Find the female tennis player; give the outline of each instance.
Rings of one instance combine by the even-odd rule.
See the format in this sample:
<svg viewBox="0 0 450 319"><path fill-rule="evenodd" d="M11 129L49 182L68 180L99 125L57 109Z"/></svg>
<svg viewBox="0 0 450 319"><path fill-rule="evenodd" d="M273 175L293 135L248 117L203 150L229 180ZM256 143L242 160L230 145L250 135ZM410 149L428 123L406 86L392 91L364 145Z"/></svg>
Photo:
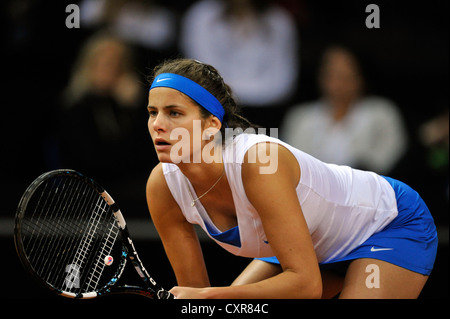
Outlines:
<svg viewBox="0 0 450 319"><path fill-rule="evenodd" d="M147 198L150 212L176 276L178 286L170 290L178 298L326 298L338 295L342 298L417 298L431 273L437 251L437 238L435 225L427 206L416 192L402 182L370 172L325 163L275 138L260 134L248 134L243 131L253 126L240 115L231 91L217 71L212 66L193 60L177 59L166 62L155 68L149 93L149 117L148 126L160 163L151 172L147 186ZM199 242L192 224L198 224L217 243L233 254L254 258L240 276L229 287L211 287ZM219 143L229 130L237 131L241 129L242 134L235 134ZM341 278L338 274L340 269L345 269Z"/></svg>

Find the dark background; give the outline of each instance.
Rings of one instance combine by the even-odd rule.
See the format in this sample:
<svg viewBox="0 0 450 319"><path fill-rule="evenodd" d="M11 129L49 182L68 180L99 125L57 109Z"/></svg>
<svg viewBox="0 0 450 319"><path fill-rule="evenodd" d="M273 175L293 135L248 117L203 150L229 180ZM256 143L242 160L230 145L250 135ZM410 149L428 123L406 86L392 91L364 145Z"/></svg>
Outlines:
<svg viewBox="0 0 450 319"><path fill-rule="evenodd" d="M288 1L279 1L294 14L300 34L300 88L289 105L316 98L318 94L315 82L316 68L320 54L329 43L343 41L357 47L370 62L369 75L373 92L388 97L398 105L407 125L411 143L408 152L391 176L402 180L418 190L427 203L436 221L441 241L435 268L421 297L425 299L448 298L448 166L436 172L427 162L428 151L419 141L418 134L419 126L448 108L449 16L448 1L336 1ZM8 0L0 3L2 80L1 92L0 141L1 181L0 239L3 249L0 262L3 278L0 290L0 298L55 298L50 293L33 283L22 269L15 253L12 235L14 214L22 193L33 179L45 171L60 167L58 148L57 114L60 107L60 95L67 83L72 65L82 44L94 31L85 28L69 29L65 28L66 5L78 1ZM144 98L142 121L135 124L142 129L142 140L137 141L136 153L129 156L140 158L139 165L131 165L111 179L98 165L98 176L94 176L106 187L122 208L125 218L143 223L136 245L144 262L160 283L169 288L176 283L159 240L154 233L145 203L145 183L150 170L157 162L147 130ZM249 260L230 255L206 240L203 244L212 285L228 285ZM136 69L142 77L142 85L147 86L145 78L150 68L162 59L179 55L175 46L165 51L152 51L137 47ZM365 8L368 3L375 3L381 8L381 29L367 29ZM179 17L193 1L156 1L168 7ZM11 14L12 3L23 3L30 6L20 17ZM280 118L288 105L280 107Z"/></svg>

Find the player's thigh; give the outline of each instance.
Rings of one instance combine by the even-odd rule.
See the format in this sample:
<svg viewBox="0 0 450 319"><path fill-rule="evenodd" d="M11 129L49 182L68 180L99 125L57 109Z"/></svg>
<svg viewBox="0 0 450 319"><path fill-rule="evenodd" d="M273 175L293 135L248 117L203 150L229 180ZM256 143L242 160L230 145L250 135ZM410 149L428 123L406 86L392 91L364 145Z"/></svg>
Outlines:
<svg viewBox="0 0 450 319"><path fill-rule="evenodd" d="M348 268L340 298L345 299L370 299L374 298L387 299L413 299L418 297L428 278L428 276L423 275L381 260L366 258L361 258L353 261Z"/></svg>

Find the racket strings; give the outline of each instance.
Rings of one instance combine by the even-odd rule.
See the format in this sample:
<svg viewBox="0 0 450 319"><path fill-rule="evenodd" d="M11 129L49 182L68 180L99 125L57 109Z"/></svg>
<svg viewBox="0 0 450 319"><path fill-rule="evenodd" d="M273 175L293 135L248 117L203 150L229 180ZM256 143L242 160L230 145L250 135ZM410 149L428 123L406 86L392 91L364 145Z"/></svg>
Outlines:
<svg viewBox="0 0 450 319"><path fill-rule="evenodd" d="M89 291L96 290L106 265L104 261L106 257L110 254L116 241L117 237L119 233L119 229L116 223L114 216L108 212L109 207L106 202L102 201L101 202L99 198L99 202L96 206L96 212L91 216L98 216L98 221L93 220L91 224L91 228L88 233L88 236L90 236L90 241L89 245L91 245L92 239L94 235L93 228L97 228L99 226L99 222L102 215L107 214L110 216L109 226L107 231L104 236L98 250L97 257L93 260L95 261L90 273L86 281L86 290ZM82 254L87 250L81 250L80 256L84 259L87 257L86 254Z"/></svg>
<svg viewBox="0 0 450 319"><path fill-rule="evenodd" d="M94 209L93 213L91 215L88 223L89 227L87 232L81 241L75 254L75 257L73 263L81 267L84 263L88 256L96 233L98 230L99 224L101 219L101 215L100 215L98 210ZM101 199L99 198L96 204L97 208L100 203Z"/></svg>
<svg viewBox="0 0 450 319"><path fill-rule="evenodd" d="M77 293L96 290L99 285L105 285L101 280L105 266L104 258L116 250L116 255L122 250L117 248L117 238L120 232L114 217L108 205L100 196L96 190L82 181L72 178L57 177L49 180L42 184L39 191L35 192L36 196L32 197L28 205L34 207L23 217L22 230L22 240L27 257L37 274L53 286L61 290L72 291Z"/></svg>
<svg viewBox="0 0 450 319"><path fill-rule="evenodd" d="M49 260L46 252L53 249L57 250L65 244L69 238L70 230L63 219L69 217L63 214L60 219L52 215L52 210L59 211L67 197L72 198L70 192L66 192L65 188L71 189L70 180L67 185L60 180L53 180L52 183L48 182L41 194L37 204L30 219L24 219L23 241L26 242L25 249L28 253L29 260L34 265L38 265L36 270L39 274L43 274L43 270L46 269ZM61 197L55 196L59 189L61 194L66 194ZM25 236L29 232L29 241Z"/></svg>
<svg viewBox="0 0 450 319"><path fill-rule="evenodd" d="M76 238L74 234L78 233L83 229L82 221L86 218L83 214L76 218L75 213L85 211L85 203L94 198L95 192L90 192L87 186L70 179L67 183L63 180L57 187L56 180L47 195L50 200L46 206L36 208L35 213L44 212L46 213L35 221L34 225L39 225L39 230L46 234L42 239L38 234L36 242L41 249L37 259L31 262L38 266L36 270L48 282L54 281L60 287L65 278L71 275L74 280L70 281L75 284L78 277L74 271L77 269L75 265L69 261L72 241ZM57 253L55 257L51 257L52 252ZM59 277L57 274L60 269L65 270L59 273Z"/></svg>

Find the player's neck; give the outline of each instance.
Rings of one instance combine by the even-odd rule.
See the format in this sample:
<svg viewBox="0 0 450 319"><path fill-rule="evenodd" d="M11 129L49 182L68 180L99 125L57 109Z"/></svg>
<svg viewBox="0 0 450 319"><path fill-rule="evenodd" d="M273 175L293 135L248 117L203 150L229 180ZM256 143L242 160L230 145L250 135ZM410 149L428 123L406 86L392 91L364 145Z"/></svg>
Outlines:
<svg viewBox="0 0 450 319"><path fill-rule="evenodd" d="M221 176L224 170L224 164L221 160L216 162L208 163L203 162L199 163L181 163L177 164L181 171L189 180L194 186L198 186L203 185L207 186L216 181L219 176Z"/></svg>

